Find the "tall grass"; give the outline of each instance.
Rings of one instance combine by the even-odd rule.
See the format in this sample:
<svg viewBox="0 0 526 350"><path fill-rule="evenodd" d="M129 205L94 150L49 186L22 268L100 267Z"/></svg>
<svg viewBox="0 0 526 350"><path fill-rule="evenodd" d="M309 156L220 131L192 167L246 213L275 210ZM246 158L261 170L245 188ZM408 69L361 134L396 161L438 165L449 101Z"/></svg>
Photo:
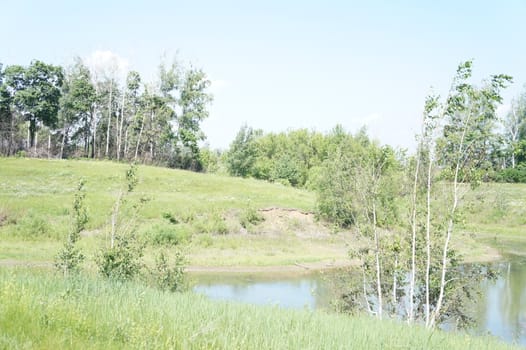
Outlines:
<svg viewBox="0 0 526 350"><path fill-rule="evenodd" d="M410 327L404 324L363 317L351 317L304 310L285 310L272 307L253 306L222 302L213 302L194 294L168 294L136 284L123 284L87 277L64 279L49 272L31 270L12 269L0 271L0 349L284 349L500 349L513 348L492 338L480 338L438 331L430 332L420 327Z"/></svg>

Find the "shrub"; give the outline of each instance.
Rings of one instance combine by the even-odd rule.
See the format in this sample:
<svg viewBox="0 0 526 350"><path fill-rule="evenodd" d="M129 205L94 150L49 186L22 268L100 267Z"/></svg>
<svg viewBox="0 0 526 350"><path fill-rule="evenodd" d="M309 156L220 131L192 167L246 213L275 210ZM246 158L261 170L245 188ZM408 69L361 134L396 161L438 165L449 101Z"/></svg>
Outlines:
<svg viewBox="0 0 526 350"><path fill-rule="evenodd" d="M176 225L158 224L154 225L151 231L147 232L147 239L151 244L163 246L169 245L173 246L187 241L191 237L191 233L186 225Z"/></svg>
<svg viewBox="0 0 526 350"><path fill-rule="evenodd" d="M242 213L240 219L240 223L243 228L248 229L253 225L256 225L265 220L264 219L264 218L261 213L260 213L255 209L249 205Z"/></svg>
<svg viewBox="0 0 526 350"><path fill-rule="evenodd" d="M195 222L195 227L198 233L218 234L227 234L229 230L227 224L222 216L217 213L215 213L210 216L203 217L199 221Z"/></svg>
<svg viewBox="0 0 526 350"><path fill-rule="evenodd" d="M156 259L156 266L155 271L152 272L155 279L156 286L160 289L165 291L176 292L184 291L186 289L185 276L185 264L186 260L181 251L175 251L175 260L172 266L169 265L169 260L163 252L160 252Z"/></svg>
<svg viewBox="0 0 526 350"><path fill-rule="evenodd" d="M526 165L522 164L515 168L508 168L497 171L494 175L494 181L498 182L511 183L526 183Z"/></svg>
<svg viewBox="0 0 526 350"><path fill-rule="evenodd" d="M139 244L134 235L129 235L125 236L117 236L113 247L105 249L99 254L96 260L100 273L105 277L112 279L124 281L134 279L139 273L142 266L140 259L143 254L143 246Z"/></svg>

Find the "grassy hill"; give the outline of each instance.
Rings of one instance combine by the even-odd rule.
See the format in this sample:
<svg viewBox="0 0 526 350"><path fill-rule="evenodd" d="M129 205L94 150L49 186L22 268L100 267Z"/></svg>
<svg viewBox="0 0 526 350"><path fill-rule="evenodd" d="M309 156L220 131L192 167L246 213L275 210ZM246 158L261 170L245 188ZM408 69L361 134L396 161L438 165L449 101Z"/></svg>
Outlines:
<svg viewBox="0 0 526 350"><path fill-rule="evenodd" d="M314 193L267 182L139 165L138 174L139 184L129 200L148 199L139 214L137 231L147 244L146 260L151 259L152 251L161 248L170 250L180 243L184 243L190 265L205 266L252 266L285 265L346 259L346 251L343 235L330 235L330 230L315 221L312 213L315 203ZM111 212L119 190L125 186L125 172L129 165L103 161L48 160L9 158L0 158L0 238L4 243L0 249L0 261L44 263L51 262L71 224L71 210L75 188L81 178L86 180L86 203L89 213L89 220L79 246L90 254L94 254L108 236Z"/></svg>
<svg viewBox="0 0 526 350"><path fill-rule="evenodd" d="M315 206L315 195L307 191L261 181L147 166L139 166L138 172L139 184L129 200L148 199L138 215L137 232L146 245L146 261L152 261L154 252L161 248L169 252L182 245L191 265L199 267L231 268L286 266L304 266L319 267L348 263L348 244L356 244L356 239L348 232L332 233L331 228L316 221L312 213ZM58 250L71 225L71 210L75 188L81 178L86 180L86 202L89 212L89 221L79 245L90 257L108 240L111 212L119 191L125 186L125 172L129 165L105 161L47 160L0 157L0 264L9 265L24 263L49 264ZM468 192L454 238L455 243L468 260L489 260L498 257L500 249L505 252L520 253L526 251L526 241L522 233L526 220L526 184L484 184L474 191Z"/></svg>

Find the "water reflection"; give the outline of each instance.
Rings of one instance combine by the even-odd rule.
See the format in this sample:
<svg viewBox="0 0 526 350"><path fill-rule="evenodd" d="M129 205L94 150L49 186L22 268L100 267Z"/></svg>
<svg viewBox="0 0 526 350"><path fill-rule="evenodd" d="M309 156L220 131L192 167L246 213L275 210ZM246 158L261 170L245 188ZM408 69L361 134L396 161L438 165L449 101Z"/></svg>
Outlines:
<svg viewBox="0 0 526 350"><path fill-rule="evenodd" d="M209 276L205 275L199 275L194 277L197 283L193 288L195 292L203 294L213 299L226 300L232 300L245 303L264 305L273 305L288 308L327 309L329 307L332 297L329 296L329 289L325 279L320 274L313 274L304 276L282 276L276 277L268 276L246 275Z"/></svg>
<svg viewBox="0 0 526 350"><path fill-rule="evenodd" d="M277 305L281 307L292 308L327 309L334 299L333 288L336 276L324 275L315 274L303 276L277 277L252 275L214 276L195 276L196 282L194 290L215 299L232 300L247 303ZM482 297L476 305L476 324L473 331L480 334L491 334L509 342L526 345L526 260L513 258L509 263L501 263L491 267L500 271L499 277L493 281L487 281L482 284Z"/></svg>
<svg viewBox="0 0 526 350"><path fill-rule="evenodd" d="M477 328L479 332L488 332L507 341L526 345L526 262L523 260L511 260L513 261L498 266L501 272L500 277L494 282L487 282L483 285L484 293L478 309L478 326Z"/></svg>

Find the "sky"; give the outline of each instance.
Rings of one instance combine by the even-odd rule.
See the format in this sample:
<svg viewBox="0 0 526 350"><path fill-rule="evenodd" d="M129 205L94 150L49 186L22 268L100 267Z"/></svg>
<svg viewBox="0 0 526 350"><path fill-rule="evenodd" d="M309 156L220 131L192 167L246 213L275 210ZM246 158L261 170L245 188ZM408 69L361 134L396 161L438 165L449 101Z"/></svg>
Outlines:
<svg viewBox="0 0 526 350"><path fill-rule="evenodd" d="M526 0L478 1L465 0L421 1L320 1L267 0L263 1L149 1L127 0L53 1L0 1L0 24L3 34L0 40L0 60L4 65L17 64L28 65L32 59L68 66L77 55L88 62L114 58L125 68L139 71L146 82L154 80L161 59L170 62L175 58L205 71L212 83L210 90L214 96L209 118L202 125L210 148L226 149L243 124L269 132L303 128L326 132L339 123L353 133L365 125L369 134L384 144L413 149L426 95L433 92L445 95L458 63L474 58L474 83L492 74L506 73L514 77L514 82L504 93L504 105L498 110L504 115L513 98L525 91L526 75Z"/></svg>

